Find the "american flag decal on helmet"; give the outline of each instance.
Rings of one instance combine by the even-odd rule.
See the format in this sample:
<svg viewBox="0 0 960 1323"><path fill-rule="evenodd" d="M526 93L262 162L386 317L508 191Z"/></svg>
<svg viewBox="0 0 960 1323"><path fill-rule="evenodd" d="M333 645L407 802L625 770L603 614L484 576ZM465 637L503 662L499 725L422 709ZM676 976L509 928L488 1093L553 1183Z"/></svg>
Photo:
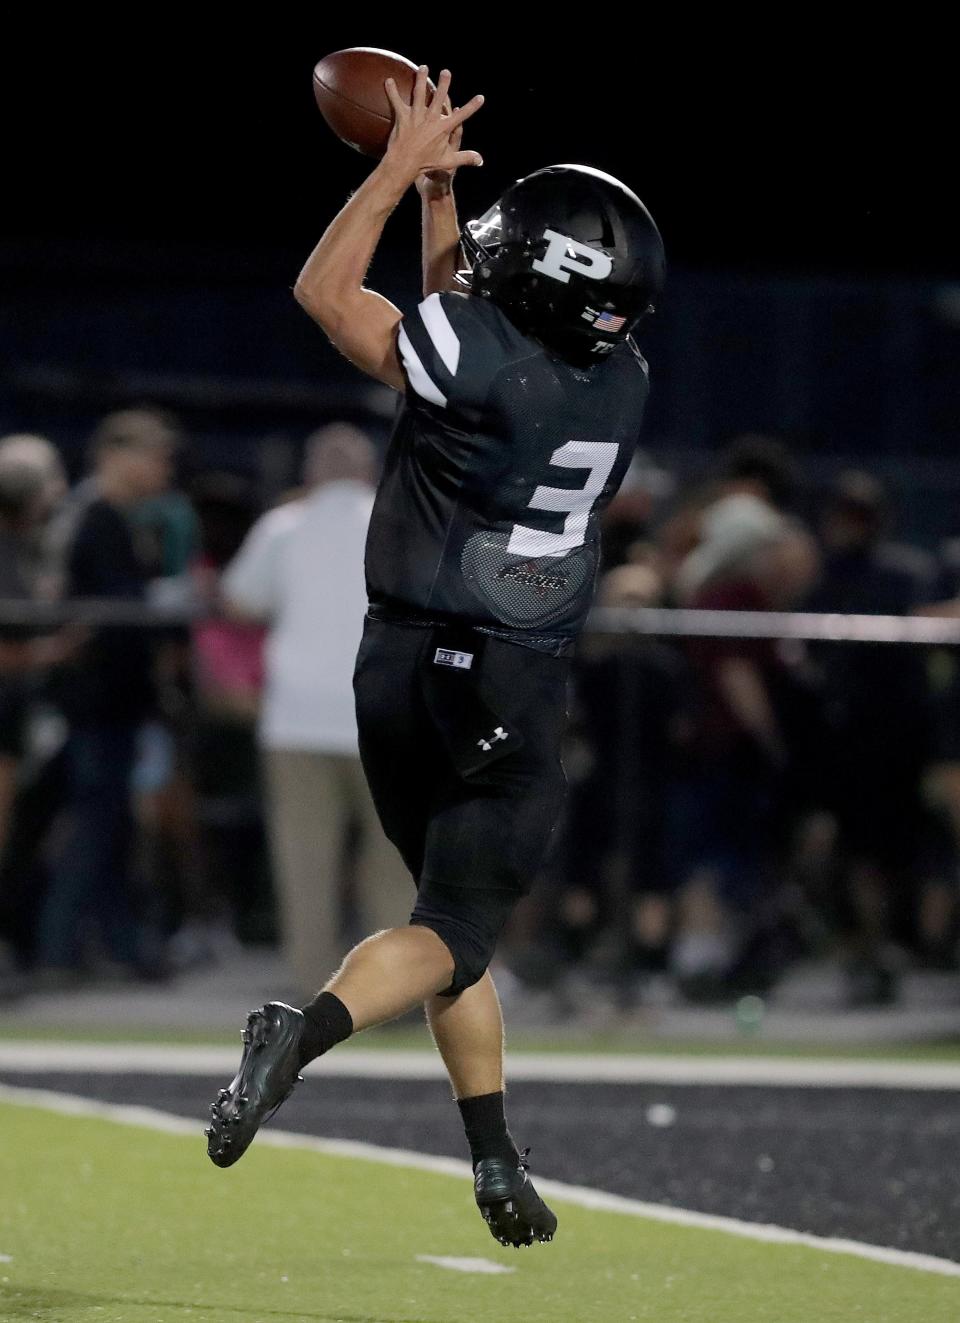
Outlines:
<svg viewBox="0 0 960 1323"><path fill-rule="evenodd" d="M620 330L625 323L626 318L622 316L617 316L612 313L607 311L602 311L596 318L593 324L594 328L604 331L613 332Z"/></svg>

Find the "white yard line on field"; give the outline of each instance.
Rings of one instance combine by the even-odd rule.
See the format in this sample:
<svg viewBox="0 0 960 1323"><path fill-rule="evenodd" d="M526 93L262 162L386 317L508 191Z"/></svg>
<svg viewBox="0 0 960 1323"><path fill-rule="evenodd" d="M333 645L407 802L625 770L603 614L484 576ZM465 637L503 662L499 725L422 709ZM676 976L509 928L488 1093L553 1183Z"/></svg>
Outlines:
<svg viewBox="0 0 960 1323"><path fill-rule="evenodd" d="M482 1258L450 1256L438 1256L426 1254L419 1254L415 1256L417 1261L460 1272L482 1274L509 1274L517 1270L513 1267Z"/></svg>
<svg viewBox="0 0 960 1323"><path fill-rule="evenodd" d="M511 1080L568 1081L578 1083L635 1083L847 1088L856 1087L937 1090L960 1090L960 1064L871 1060L719 1056L523 1052L508 1056L508 1074ZM234 1073L240 1057L240 1048L133 1043L72 1043L0 1040L0 1071L24 1073L41 1072L129 1073L198 1076ZM350 1049L328 1055L307 1070L314 1074L352 1077L433 1079L446 1077L441 1059L434 1050Z"/></svg>
<svg viewBox="0 0 960 1323"><path fill-rule="evenodd" d="M585 1208L618 1213L681 1226L721 1232L760 1242L799 1246L947 1276L960 1277L960 1264L928 1255L835 1238L825 1238L772 1225L753 1224L736 1219L653 1204L549 1179L537 1178L537 1189L546 1196ZM202 1124L145 1107L111 1104L45 1090L18 1088L0 1084L0 1102L39 1108L66 1115L95 1118L200 1140ZM303 1150L472 1179L472 1167L467 1162L353 1141L319 1139L283 1131L263 1130L257 1135L257 1145Z"/></svg>

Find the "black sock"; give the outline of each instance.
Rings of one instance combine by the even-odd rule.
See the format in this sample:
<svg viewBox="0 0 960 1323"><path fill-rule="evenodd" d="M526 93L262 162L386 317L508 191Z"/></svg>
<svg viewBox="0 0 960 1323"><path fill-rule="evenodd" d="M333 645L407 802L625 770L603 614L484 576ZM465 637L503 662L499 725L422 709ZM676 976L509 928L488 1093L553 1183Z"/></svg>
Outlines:
<svg viewBox="0 0 960 1323"><path fill-rule="evenodd" d="M485 1158L500 1157L519 1164L519 1153L507 1129L504 1110L504 1093L501 1091L457 1100L463 1122L474 1168Z"/></svg>
<svg viewBox="0 0 960 1323"><path fill-rule="evenodd" d="M354 1026L349 1010L332 992L322 991L309 1003L301 1008L305 1020L301 1040L301 1067L352 1035Z"/></svg>

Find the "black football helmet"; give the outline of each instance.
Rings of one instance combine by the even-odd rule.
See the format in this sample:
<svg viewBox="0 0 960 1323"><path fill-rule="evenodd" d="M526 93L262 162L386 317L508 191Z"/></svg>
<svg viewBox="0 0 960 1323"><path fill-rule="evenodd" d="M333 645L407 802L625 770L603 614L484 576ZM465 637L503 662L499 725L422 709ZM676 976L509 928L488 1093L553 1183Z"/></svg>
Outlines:
<svg viewBox="0 0 960 1323"><path fill-rule="evenodd" d="M534 172L513 184L483 216L466 224L460 237L472 269L457 278L475 295L492 300L524 331L572 361L598 362L627 338L640 319L651 311L665 280L665 262L662 238L648 211L632 191L608 174L588 166L554 165Z"/></svg>

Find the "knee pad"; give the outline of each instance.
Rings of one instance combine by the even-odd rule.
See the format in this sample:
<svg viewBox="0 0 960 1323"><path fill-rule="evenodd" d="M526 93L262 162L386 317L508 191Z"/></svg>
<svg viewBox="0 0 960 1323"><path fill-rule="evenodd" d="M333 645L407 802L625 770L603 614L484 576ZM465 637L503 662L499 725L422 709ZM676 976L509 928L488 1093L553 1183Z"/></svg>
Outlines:
<svg viewBox="0 0 960 1323"><path fill-rule="evenodd" d="M428 927L435 932L449 949L454 960L454 975L451 984L440 995L453 997L480 980L492 959L498 938L519 897L516 893L505 890L484 890L424 881L420 887L416 904L411 915L410 924Z"/></svg>

